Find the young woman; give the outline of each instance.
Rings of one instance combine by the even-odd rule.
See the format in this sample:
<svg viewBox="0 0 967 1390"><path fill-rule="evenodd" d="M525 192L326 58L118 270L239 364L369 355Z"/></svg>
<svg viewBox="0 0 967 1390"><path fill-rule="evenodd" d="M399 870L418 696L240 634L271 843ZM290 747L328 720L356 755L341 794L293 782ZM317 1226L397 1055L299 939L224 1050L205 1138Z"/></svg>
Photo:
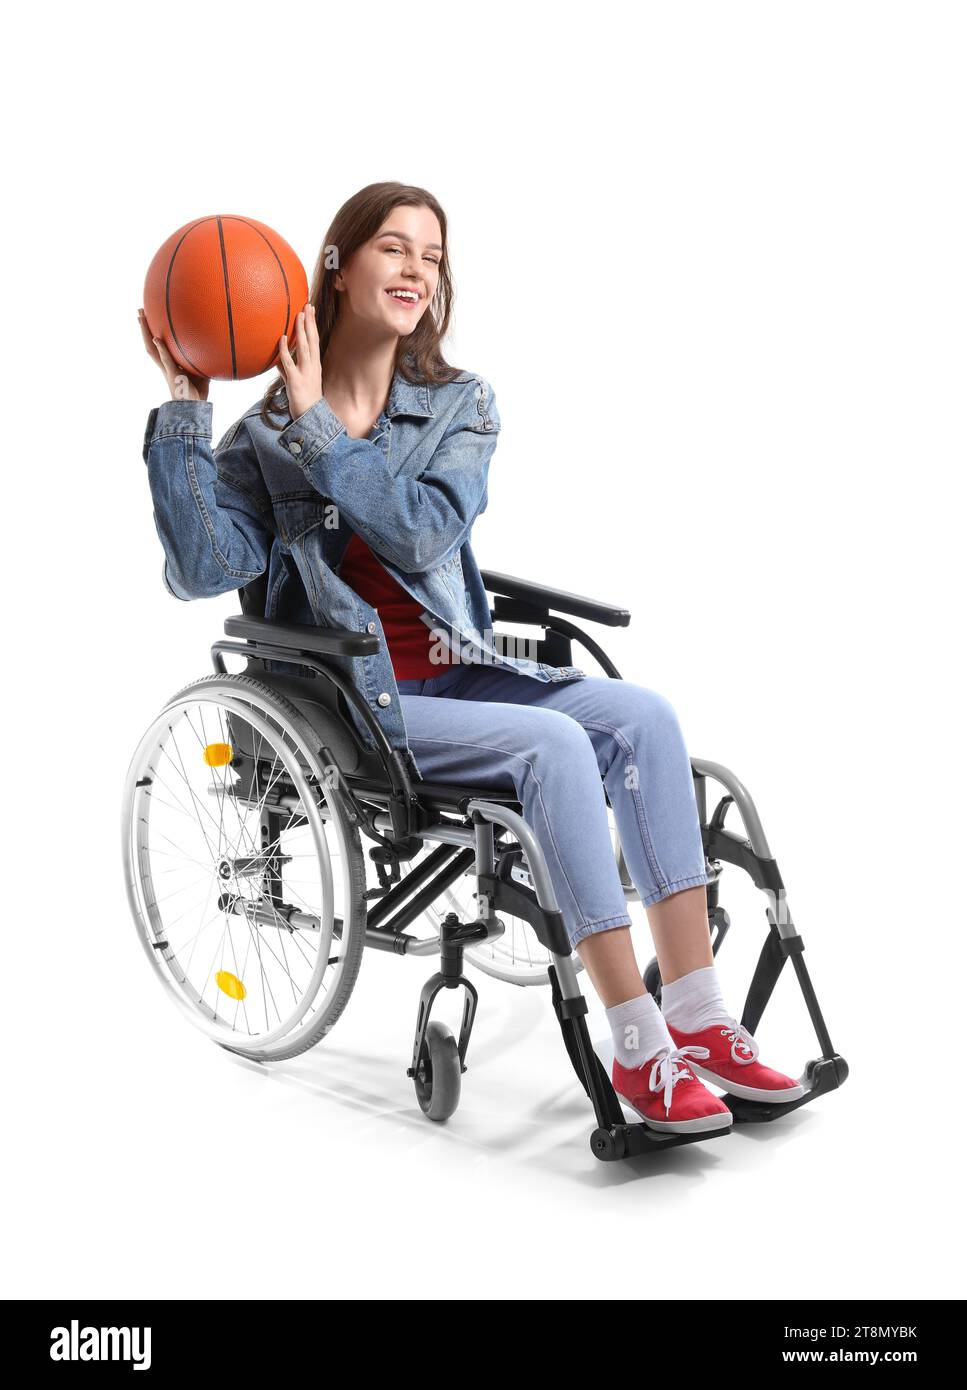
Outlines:
<svg viewBox="0 0 967 1390"><path fill-rule="evenodd" d="M168 431L193 439L194 498L149 466L158 529L166 551L166 584L180 598L221 592L269 571L267 615L382 632L381 657L361 659L354 672L389 734L425 778L514 788L544 853L567 931L606 1009L614 1039L614 1088L655 1129L685 1132L729 1126L732 1114L700 1078L743 1098L786 1101L802 1095L801 1085L759 1062L757 1043L726 1008L713 959L706 910L706 870L689 758L674 710L664 697L643 686L494 652L485 592L469 539L474 520L486 506L488 469L501 425L492 389L483 376L450 368L442 354L452 300L445 213L429 191L395 182L364 187L340 209L323 242L307 305L298 317L293 343L280 339L281 375L211 453L208 381L182 374L140 315L147 350L164 372L174 400L153 413L145 445ZM629 874L646 908L663 982L661 1011L644 988L608 824L606 787ZM322 525L322 502L338 507L338 528Z"/></svg>

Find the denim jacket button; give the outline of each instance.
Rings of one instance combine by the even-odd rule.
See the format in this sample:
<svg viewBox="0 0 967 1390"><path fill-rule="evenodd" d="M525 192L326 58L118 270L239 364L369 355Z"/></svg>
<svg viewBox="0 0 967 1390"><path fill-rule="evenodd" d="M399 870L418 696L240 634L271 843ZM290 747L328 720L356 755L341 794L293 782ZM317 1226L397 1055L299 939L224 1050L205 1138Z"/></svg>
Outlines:
<svg viewBox="0 0 967 1390"><path fill-rule="evenodd" d="M376 633L376 625L374 621L370 621L367 625L367 631L371 634Z"/></svg>
<svg viewBox="0 0 967 1390"><path fill-rule="evenodd" d="M301 444L295 441L290 443L290 450L293 454L298 455L302 453Z"/></svg>
<svg viewBox="0 0 967 1390"><path fill-rule="evenodd" d="M388 706L391 702L391 696L385 692L381 692L378 697L378 704L383 707Z"/></svg>

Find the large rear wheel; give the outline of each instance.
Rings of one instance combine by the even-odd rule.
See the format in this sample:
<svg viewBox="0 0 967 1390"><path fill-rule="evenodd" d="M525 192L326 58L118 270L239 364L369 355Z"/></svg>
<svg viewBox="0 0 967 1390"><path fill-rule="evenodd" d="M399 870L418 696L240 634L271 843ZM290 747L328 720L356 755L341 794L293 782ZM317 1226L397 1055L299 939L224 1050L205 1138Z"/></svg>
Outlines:
<svg viewBox="0 0 967 1390"><path fill-rule="evenodd" d="M365 865L355 821L340 791L337 770L324 766L312 727L293 704L253 677L227 674L204 677L179 690L145 733L129 767L121 819L128 895L140 939L156 974L190 1021L222 1046L260 1060L282 1060L307 1050L329 1031L346 1005L359 969L366 934Z"/></svg>

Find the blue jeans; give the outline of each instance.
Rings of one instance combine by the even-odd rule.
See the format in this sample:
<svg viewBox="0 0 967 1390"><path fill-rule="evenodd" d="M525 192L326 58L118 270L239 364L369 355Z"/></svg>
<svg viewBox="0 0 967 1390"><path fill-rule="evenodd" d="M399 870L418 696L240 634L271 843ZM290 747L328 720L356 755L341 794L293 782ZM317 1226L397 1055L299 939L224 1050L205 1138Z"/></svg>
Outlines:
<svg viewBox="0 0 967 1390"><path fill-rule="evenodd" d="M516 790L524 818L541 845L572 947L590 934L631 924L610 833L605 796L606 787L628 873L645 906L683 890L708 883L690 761L675 711L667 699L653 691L627 681L594 676L542 683L524 674L485 664L458 663L433 678L398 680L408 742L426 779Z"/></svg>

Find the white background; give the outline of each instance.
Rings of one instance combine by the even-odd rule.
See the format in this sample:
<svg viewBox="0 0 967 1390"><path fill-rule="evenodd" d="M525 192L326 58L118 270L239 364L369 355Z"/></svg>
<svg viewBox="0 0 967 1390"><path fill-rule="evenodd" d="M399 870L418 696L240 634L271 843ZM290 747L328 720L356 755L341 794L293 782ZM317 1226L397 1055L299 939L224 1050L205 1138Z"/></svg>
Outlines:
<svg viewBox="0 0 967 1390"><path fill-rule="evenodd" d="M571 1296L598 1298L963 1297L963 826L960 803L965 321L965 24L958 4L835 3L543 4L57 6L16 12L3 99L12 199L6 220L7 648L3 1165L4 1293L15 1296ZM123 892L118 814L126 765L145 726L175 689L203 673L234 595L183 605L165 593L141 449L147 412L168 394L142 346L136 315L149 258L170 232L203 213L242 212L278 228L311 269L331 215L359 186L387 178L429 187L448 211L458 308L448 359L492 381L504 426L473 548L481 564L627 605L630 628L597 631L625 676L672 699L692 753L731 766L757 800L834 1043L852 1068L846 1087L780 1122L652 1159L604 1166L588 1150L592 1114L564 1056L546 993L479 979L482 1000L459 1112L444 1128L423 1119L405 1074L419 989L433 962L367 954L350 1007L327 1042L292 1063L258 1069L197 1036L163 997L136 940ZM722 893L734 924L719 961L728 1001L738 1013L766 927L762 898L728 870ZM767 1060L795 1074L819 1051L790 971L758 1030ZM218 434L262 394L264 378L213 389ZM637 905L642 963L653 952ZM594 1000L592 1034L608 1031Z"/></svg>

